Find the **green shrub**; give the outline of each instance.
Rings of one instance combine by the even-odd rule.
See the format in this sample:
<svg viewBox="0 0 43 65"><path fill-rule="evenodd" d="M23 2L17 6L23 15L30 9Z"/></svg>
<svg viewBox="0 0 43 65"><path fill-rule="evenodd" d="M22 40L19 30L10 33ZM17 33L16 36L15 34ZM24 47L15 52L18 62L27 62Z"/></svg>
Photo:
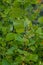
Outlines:
<svg viewBox="0 0 43 65"><path fill-rule="evenodd" d="M0 0L0 65L43 65L43 4L41 4L41 2L37 0Z"/></svg>

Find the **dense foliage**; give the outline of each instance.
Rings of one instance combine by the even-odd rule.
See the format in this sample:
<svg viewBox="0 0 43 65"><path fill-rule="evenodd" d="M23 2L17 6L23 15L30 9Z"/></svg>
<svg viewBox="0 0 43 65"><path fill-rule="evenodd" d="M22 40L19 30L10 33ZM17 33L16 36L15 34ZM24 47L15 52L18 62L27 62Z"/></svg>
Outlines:
<svg viewBox="0 0 43 65"><path fill-rule="evenodd" d="M43 2L42 4L41 0L0 0L0 65L43 65Z"/></svg>

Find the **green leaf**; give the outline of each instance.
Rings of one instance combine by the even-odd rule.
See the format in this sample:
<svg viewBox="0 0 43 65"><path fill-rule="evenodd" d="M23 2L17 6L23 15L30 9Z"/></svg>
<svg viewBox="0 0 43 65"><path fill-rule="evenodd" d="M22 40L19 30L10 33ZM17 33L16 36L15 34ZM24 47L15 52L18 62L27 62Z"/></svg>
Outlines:
<svg viewBox="0 0 43 65"><path fill-rule="evenodd" d="M24 23L22 22L15 22L14 24L14 28L15 28L17 33L23 33L24 31Z"/></svg>
<svg viewBox="0 0 43 65"><path fill-rule="evenodd" d="M6 41L10 41L15 39L15 34L13 33L8 33L6 36Z"/></svg>
<svg viewBox="0 0 43 65"><path fill-rule="evenodd" d="M38 18L38 22L41 24L43 24L43 16Z"/></svg>
<svg viewBox="0 0 43 65"><path fill-rule="evenodd" d="M29 48L33 51L35 51L35 49L36 51L35 46L30 46Z"/></svg>
<svg viewBox="0 0 43 65"><path fill-rule="evenodd" d="M38 58L38 55L34 54L30 54L26 56L26 61L29 62L30 60L34 62L37 62Z"/></svg>
<svg viewBox="0 0 43 65"><path fill-rule="evenodd" d="M2 60L2 65L12 65L5 59Z"/></svg>

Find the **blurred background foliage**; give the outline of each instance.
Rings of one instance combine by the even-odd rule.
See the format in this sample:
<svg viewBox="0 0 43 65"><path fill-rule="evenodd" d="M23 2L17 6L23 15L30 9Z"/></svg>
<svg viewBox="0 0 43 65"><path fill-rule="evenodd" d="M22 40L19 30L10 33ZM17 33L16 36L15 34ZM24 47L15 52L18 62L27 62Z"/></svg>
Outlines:
<svg viewBox="0 0 43 65"><path fill-rule="evenodd" d="M0 65L43 65L43 0L0 0Z"/></svg>

